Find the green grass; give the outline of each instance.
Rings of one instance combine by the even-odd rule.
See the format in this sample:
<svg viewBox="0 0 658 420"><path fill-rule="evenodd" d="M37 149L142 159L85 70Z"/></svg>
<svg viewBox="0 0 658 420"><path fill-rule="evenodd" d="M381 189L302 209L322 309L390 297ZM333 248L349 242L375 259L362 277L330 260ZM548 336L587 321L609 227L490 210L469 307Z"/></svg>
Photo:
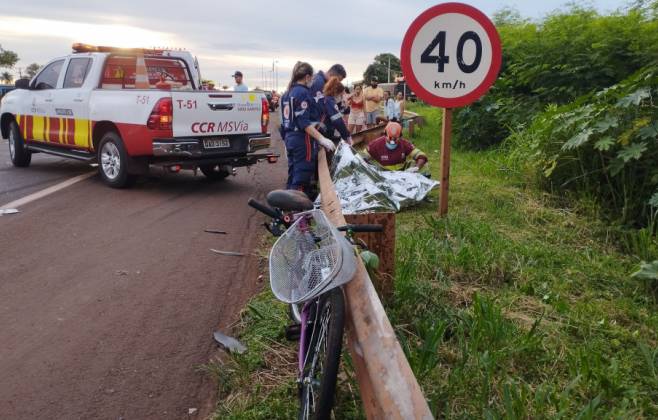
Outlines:
<svg viewBox="0 0 658 420"><path fill-rule="evenodd" d="M454 418L582 418L617 417L653 418L658 416L658 318L654 296L637 280L629 277L639 264L639 258L622 252L614 229L598 221L596 208L585 201L576 202L542 193L506 165L502 152L453 152L449 218L436 218L437 203L424 205L398 215L398 239L395 302L388 312L401 337L412 366L436 415ZM431 155L432 173L438 174L439 110L420 109L433 116L413 141Z"/></svg>
<svg viewBox="0 0 658 420"><path fill-rule="evenodd" d="M449 217L437 219L438 191L431 193L433 201L398 214L395 297L386 309L436 418L658 418L658 315L655 294L640 280L629 276L639 268L641 250L657 245L653 239L604 225L593 202L543 193L514 169L505 166L506 156L500 151L468 152L454 150L452 162ZM248 354L206 367L220 379L220 399L216 418L294 418L296 408L296 390L294 382L294 347L284 342L283 329L287 321L284 306L274 300L269 292L263 292L244 310L238 336L249 345ZM416 107L429 121L412 140L429 155L432 174L438 179L440 110ZM347 355L342 359L347 369L341 374L338 418L362 418Z"/></svg>

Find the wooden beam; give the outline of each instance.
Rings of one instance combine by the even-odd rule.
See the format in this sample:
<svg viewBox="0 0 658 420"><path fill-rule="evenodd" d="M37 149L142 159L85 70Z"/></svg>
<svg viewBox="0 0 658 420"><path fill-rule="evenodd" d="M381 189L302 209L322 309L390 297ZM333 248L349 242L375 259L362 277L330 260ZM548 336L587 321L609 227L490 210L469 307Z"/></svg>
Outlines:
<svg viewBox="0 0 658 420"><path fill-rule="evenodd" d="M362 262L358 259L356 276L344 286L347 308L348 345L354 364L366 415L370 419L431 419L432 415L418 383L405 357L391 324ZM345 221L337 194L330 176L325 151L320 149L318 169L323 210L331 222L336 226L344 225Z"/></svg>
<svg viewBox="0 0 658 420"><path fill-rule="evenodd" d="M439 214L441 217L445 217L448 212L449 177L450 171L451 132L452 120L452 109L448 108L444 108L443 111L442 131L441 152L441 172Z"/></svg>

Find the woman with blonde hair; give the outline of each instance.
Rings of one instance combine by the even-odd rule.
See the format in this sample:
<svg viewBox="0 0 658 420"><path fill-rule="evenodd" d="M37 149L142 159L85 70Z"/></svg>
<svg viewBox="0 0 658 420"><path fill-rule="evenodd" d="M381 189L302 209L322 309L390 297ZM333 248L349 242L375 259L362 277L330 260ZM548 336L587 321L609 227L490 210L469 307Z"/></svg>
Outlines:
<svg viewBox="0 0 658 420"><path fill-rule="evenodd" d="M356 85L354 88L354 92L348 99L348 103L350 106L350 112L348 120L348 131L353 134L354 133L362 130L365 125L365 120L364 103L365 99L363 95L362 85Z"/></svg>

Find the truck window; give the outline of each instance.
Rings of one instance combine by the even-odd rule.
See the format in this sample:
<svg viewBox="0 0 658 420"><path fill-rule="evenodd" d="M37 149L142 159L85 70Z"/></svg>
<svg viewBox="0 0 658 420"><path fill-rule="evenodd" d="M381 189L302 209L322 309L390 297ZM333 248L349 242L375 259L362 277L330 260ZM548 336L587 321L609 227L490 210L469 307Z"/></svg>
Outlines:
<svg viewBox="0 0 658 420"><path fill-rule="evenodd" d="M57 83L61 70L64 60L60 60L53 62L43 69L43 70L37 77L33 84L33 87L38 90L50 89L54 89L56 87Z"/></svg>
<svg viewBox="0 0 658 420"><path fill-rule="evenodd" d="M63 88L80 88L83 84L91 64L91 58L73 58L69 60L69 61L63 85Z"/></svg>
<svg viewBox="0 0 658 420"><path fill-rule="evenodd" d="M180 59L168 57L145 56L146 71L149 82L149 89L184 90L192 90L193 87L190 75L185 63ZM110 56L106 62L101 81L101 88L108 89L134 89L137 69L136 64L137 60L136 56L117 56Z"/></svg>

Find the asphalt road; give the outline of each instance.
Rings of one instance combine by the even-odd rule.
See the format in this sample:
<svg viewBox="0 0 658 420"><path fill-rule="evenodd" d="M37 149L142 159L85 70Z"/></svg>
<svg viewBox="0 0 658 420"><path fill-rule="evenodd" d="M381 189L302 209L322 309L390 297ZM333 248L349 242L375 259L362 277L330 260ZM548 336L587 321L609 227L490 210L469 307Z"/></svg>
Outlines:
<svg viewBox="0 0 658 420"><path fill-rule="evenodd" d="M188 418L188 408L199 408L199 418L210 409L214 393L213 381L196 369L217 352L211 333L236 321L237 313L258 288L256 259L251 255L261 234L263 217L245 205L249 197L263 197L267 191L283 186L286 170L285 158L276 164L260 163L249 173L243 168L238 169L238 176L212 184L200 174L196 177L191 173L153 175L127 190L109 189L95 176L20 208L20 214L0 216L0 411L0 419L175 419ZM0 141L0 205L89 170L87 164L35 154L32 167L21 169L8 167L7 141ZM209 252L209 248L246 253L246 257L222 256ZM226 230L228 235L216 235L202 232L207 228Z"/></svg>

